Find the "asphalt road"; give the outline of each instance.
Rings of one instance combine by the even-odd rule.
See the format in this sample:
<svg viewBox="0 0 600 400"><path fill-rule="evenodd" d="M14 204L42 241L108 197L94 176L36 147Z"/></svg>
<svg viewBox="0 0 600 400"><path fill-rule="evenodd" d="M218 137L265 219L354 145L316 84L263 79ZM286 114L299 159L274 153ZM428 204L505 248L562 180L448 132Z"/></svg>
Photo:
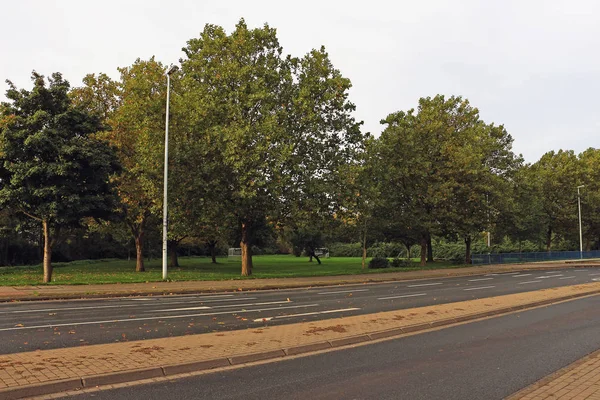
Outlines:
<svg viewBox="0 0 600 400"><path fill-rule="evenodd" d="M0 303L0 354L103 343L166 337L298 322L432 305L590 282L594 279L600 279L600 268L588 267L562 270L518 272L465 277L314 288L200 295L121 298L114 299Z"/></svg>
<svg viewBox="0 0 600 400"><path fill-rule="evenodd" d="M600 348L600 296L596 296L412 336L310 356L200 375L190 378L77 395L74 399L109 399L113 400L152 399L168 400L173 399L249 400L256 399L309 399L313 400L354 399L400 400L404 399L487 400L501 399Z"/></svg>

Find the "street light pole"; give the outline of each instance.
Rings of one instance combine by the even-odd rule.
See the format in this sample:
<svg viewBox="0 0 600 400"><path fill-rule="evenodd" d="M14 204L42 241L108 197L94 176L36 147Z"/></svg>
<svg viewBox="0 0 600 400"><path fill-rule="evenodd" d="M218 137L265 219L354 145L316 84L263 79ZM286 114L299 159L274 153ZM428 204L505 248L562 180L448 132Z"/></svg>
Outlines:
<svg viewBox="0 0 600 400"><path fill-rule="evenodd" d="M177 70L177 66L172 66L166 71L167 81L166 115L165 129L164 160L164 173L163 196L163 232L162 255L162 279L167 280L167 253L168 211L167 195L168 191L168 145L169 115L170 89L170 76Z"/></svg>
<svg viewBox="0 0 600 400"><path fill-rule="evenodd" d="M583 253L582 255L583 250L582 241L582 228L581 211L580 192L580 188L582 188L586 186L584 185L579 185L581 186L577 186L578 203L578 207L579 227L580 249L580 258L583 258Z"/></svg>

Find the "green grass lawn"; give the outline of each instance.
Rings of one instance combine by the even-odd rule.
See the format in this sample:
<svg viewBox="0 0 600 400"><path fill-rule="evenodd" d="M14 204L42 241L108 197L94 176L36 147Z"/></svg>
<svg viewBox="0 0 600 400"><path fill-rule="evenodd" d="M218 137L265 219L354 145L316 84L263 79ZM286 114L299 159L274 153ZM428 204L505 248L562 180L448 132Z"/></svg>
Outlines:
<svg viewBox="0 0 600 400"><path fill-rule="evenodd" d="M291 255L267 255L253 257L254 264L253 275L245 278L240 276L241 266L240 259L232 260L225 258L218 258L218 264L212 264L210 258L202 257L183 257L179 258L180 268L169 268L169 279L175 281L273 278L380 273L445 268L459 268L464 266L453 265L448 262L436 262L421 268L416 262L413 267L405 268L370 269L361 270L361 258L347 257L335 257L323 259L321 266L316 262L309 263L307 257L295 257ZM149 282L162 280L161 259L156 259L145 262L146 272L135 273L135 261L119 260L86 260L67 263L54 263L53 284L85 284ZM40 285L42 280L42 266L0 267L0 285L5 286Z"/></svg>

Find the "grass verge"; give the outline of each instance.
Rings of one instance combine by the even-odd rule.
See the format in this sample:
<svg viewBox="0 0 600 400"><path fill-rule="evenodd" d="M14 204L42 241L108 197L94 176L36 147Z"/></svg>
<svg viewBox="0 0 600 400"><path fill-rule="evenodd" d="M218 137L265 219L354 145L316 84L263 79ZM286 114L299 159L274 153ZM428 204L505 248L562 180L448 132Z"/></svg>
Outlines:
<svg viewBox="0 0 600 400"><path fill-rule="evenodd" d="M210 258L202 257L180 257L180 267L169 268L169 279L175 281L195 281L272 278L348 275L365 274L465 267L465 265L454 265L448 262L437 261L421 268L416 262L412 267L363 270L361 266L361 259L352 257L334 257L322 260L322 264L308 262L307 258L288 255L253 256L254 265L253 275L249 277L240 277L241 265L239 259L217 258L218 264L212 264ZM135 261L119 260L84 260L67 263L54 263L53 284L92 284L154 282L162 280L161 259L155 259L145 262L146 272L139 273L135 272ZM0 286L15 286L40 285L42 278L42 266L0 267Z"/></svg>

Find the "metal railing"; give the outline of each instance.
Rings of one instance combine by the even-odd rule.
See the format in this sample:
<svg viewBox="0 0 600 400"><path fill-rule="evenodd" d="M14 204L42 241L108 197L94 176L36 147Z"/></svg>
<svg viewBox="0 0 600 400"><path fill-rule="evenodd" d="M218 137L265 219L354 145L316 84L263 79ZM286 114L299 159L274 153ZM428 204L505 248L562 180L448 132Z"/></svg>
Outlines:
<svg viewBox="0 0 600 400"><path fill-rule="evenodd" d="M592 251L563 251L541 252L504 253L490 254L472 254L472 264L493 264L516 263L534 262L538 261L571 260L581 259L600 258L600 250L596 250Z"/></svg>

